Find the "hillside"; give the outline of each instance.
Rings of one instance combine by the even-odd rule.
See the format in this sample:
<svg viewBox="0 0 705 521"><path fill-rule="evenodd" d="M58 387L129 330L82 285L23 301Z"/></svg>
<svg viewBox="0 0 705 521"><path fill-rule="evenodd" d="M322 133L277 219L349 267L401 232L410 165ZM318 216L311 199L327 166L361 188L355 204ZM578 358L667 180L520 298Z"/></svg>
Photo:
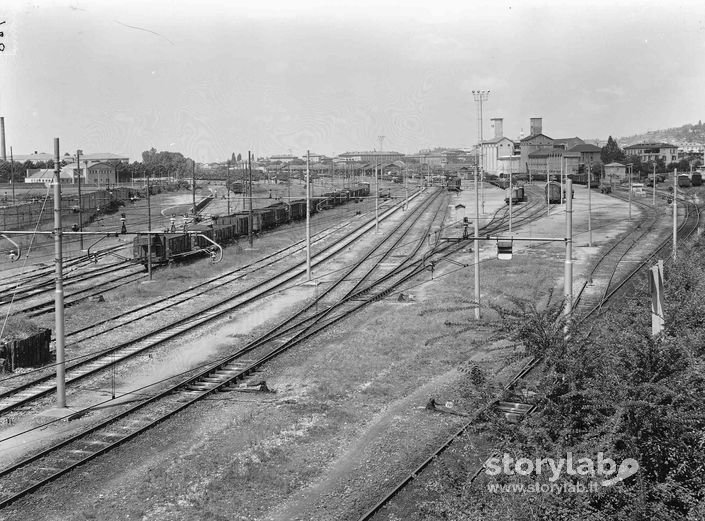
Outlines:
<svg viewBox="0 0 705 521"><path fill-rule="evenodd" d="M649 131L645 133L622 137L616 139L620 147L622 147L638 143L647 142L662 142L674 144L691 143L705 143L705 126L701 121L695 124L686 124L680 127L676 127L667 129Z"/></svg>

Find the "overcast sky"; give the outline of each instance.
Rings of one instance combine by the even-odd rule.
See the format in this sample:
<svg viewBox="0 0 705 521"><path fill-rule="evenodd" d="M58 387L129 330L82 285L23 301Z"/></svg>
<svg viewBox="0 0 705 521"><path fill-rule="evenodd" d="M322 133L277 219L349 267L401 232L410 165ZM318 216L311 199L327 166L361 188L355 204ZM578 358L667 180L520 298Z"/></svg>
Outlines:
<svg viewBox="0 0 705 521"><path fill-rule="evenodd" d="M61 138L61 152L114 152L138 161L145 149L178 151L199 161L218 161L251 149L258 155L315 152L329 155L379 147L378 136L385 136L382 148L407 153L438 146L469 147L478 141L477 110L472 90L490 90L483 107L485 139L494 135L489 118L504 118L504 134L513 139L528 134L530 117L543 117L543 132L553 138L577 136L588 139L630 135L652 129L672 127L705 119L705 2L701 0L623 0L579 2L560 0L506 0L447 2L442 0L354 1L176 1L1 0L0 17L5 52L0 53L0 115L5 117L7 144L18 154L53 150L53 137Z"/></svg>

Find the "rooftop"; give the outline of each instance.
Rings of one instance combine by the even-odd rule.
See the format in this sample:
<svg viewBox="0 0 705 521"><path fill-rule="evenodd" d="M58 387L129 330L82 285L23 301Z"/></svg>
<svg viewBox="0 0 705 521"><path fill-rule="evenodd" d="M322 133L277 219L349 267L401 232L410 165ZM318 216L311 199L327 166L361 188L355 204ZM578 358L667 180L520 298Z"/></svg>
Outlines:
<svg viewBox="0 0 705 521"><path fill-rule="evenodd" d="M657 142L653 143L640 143L632 145L626 146L625 145L624 149L651 148L679 148L675 145L661 142Z"/></svg>

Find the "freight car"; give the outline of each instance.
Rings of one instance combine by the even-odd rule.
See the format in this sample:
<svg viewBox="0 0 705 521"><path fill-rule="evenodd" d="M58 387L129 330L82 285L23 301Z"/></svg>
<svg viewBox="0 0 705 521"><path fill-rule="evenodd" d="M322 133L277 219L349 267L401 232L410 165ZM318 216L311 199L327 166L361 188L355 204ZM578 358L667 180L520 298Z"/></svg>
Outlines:
<svg viewBox="0 0 705 521"><path fill-rule="evenodd" d="M702 184L702 174L698 172L694 172L691 177L691 180L692 186L701 186Z"/></svg>
<svg viewBox="0 0 705 521"><path fill-rule="evenodd" d="M162 265L177 259L212 249L213 245L206 237L221 245L234 241L249 234L250 212L239 212L233 214L214 218L212 225L198 224L189 226L188 233L152 233L152 265ZM256 233L275 228L294 220L304 219L306 215L306 199L292 201L288 204L280 202L264 208L252 209L252 232ZM310 211L312 215L323 209L343 204L351 200L358 202L370 194L369 184L364 183L350 189L331 192L310 199ZM147 266L149 240L146 235L139 235L134 239L133 248L134 259Z"/></svg>
<svg viewBox="0 0 705 521"><path fill-rule="evenodd" d="M680 174L682 175L678 175L677 182L678 186L681 187L689 187L691 186L691 182L690 178L686 175L684 174Z"/></svg>
<svg viewBox="0 0 705 521"><path fill-rule="evenodd" d="M516 186L511 189L511 201L513 205L514 205L520 202L525 201L525 192L523 186L517 187ZM505 199L505 204L509 204L510 198L508 195Z"/></svg>
<svg viewBox="0 0 705 521"><path fill-rule="evenodd" d="M545 190L545 194L549 204L561 204L562 202L560 195L561 193L561 185L555 182L547 183ZM564 199L566 196L566 191L564 187L563 192ZM572 189L571 198L574 198L574 191Z"/></svg>
<svg viewBox="0 0 705 521"><path fill-rule="evenodd" d="M587 185L588 183L589 177L591 177L590 182L590 188L597 188L601 185L598 177L594 175L591 176L587 173L583 173L581 174L569 174L568 177L572 180L574 184Z"/></svg>
<svg viewBox="0 0 705 521"><path fill-rule="evenodd" d="M508 178L488 177L487 182L502 189L507 189L509 186L509 180Z"/></svg>
<svg viewBox="0 0 705 521"><path fill-rule="evenodd" d="M545 190L545 194L548 204L561 204L561 187L559 183L551 182L546 184Z"/></svg>
<svg viewBox="0 0 705 521"><path fill-rule="evenodd" d="M449 177L447 180L446 186L448 191L460 192L461 190L461 178L457 177Z"/></svg>
<svg viewBox="0 0 705 521"><path fill-rule="evenodd" d="M178 257L190 254L192 250L192 244L189 234L183 233L157 233L150 235L140 235L135 238L133 244L133 255L135 259L139 259L146 266L149 250L150 240L151 238L151 251L152 265L159 265L168 263Z"/></svg>

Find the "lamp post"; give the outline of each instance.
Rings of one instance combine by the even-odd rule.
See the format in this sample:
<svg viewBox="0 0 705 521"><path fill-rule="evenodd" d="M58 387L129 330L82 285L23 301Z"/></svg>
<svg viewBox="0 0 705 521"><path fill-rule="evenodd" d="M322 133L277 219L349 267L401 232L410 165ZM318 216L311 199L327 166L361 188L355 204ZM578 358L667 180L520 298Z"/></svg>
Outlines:
<svg viewBox="0 0 705 521"><path fill-rule="evenodd" d="M479 129L478 136L479 140L476 158L478 169L475 178L475 214L474 231L475 237L479 237L479 219L480 215L478 181L480 167L481 169L480 156L483 136L482 135L482 102L488 98L489 91L473 91L474 100L478 103L478 125ZM481 319L480 300L481 296L480 289L480 267L479 240L474 239L474 264L475 300L476 304L475 313L475 320Z"/></svg>

